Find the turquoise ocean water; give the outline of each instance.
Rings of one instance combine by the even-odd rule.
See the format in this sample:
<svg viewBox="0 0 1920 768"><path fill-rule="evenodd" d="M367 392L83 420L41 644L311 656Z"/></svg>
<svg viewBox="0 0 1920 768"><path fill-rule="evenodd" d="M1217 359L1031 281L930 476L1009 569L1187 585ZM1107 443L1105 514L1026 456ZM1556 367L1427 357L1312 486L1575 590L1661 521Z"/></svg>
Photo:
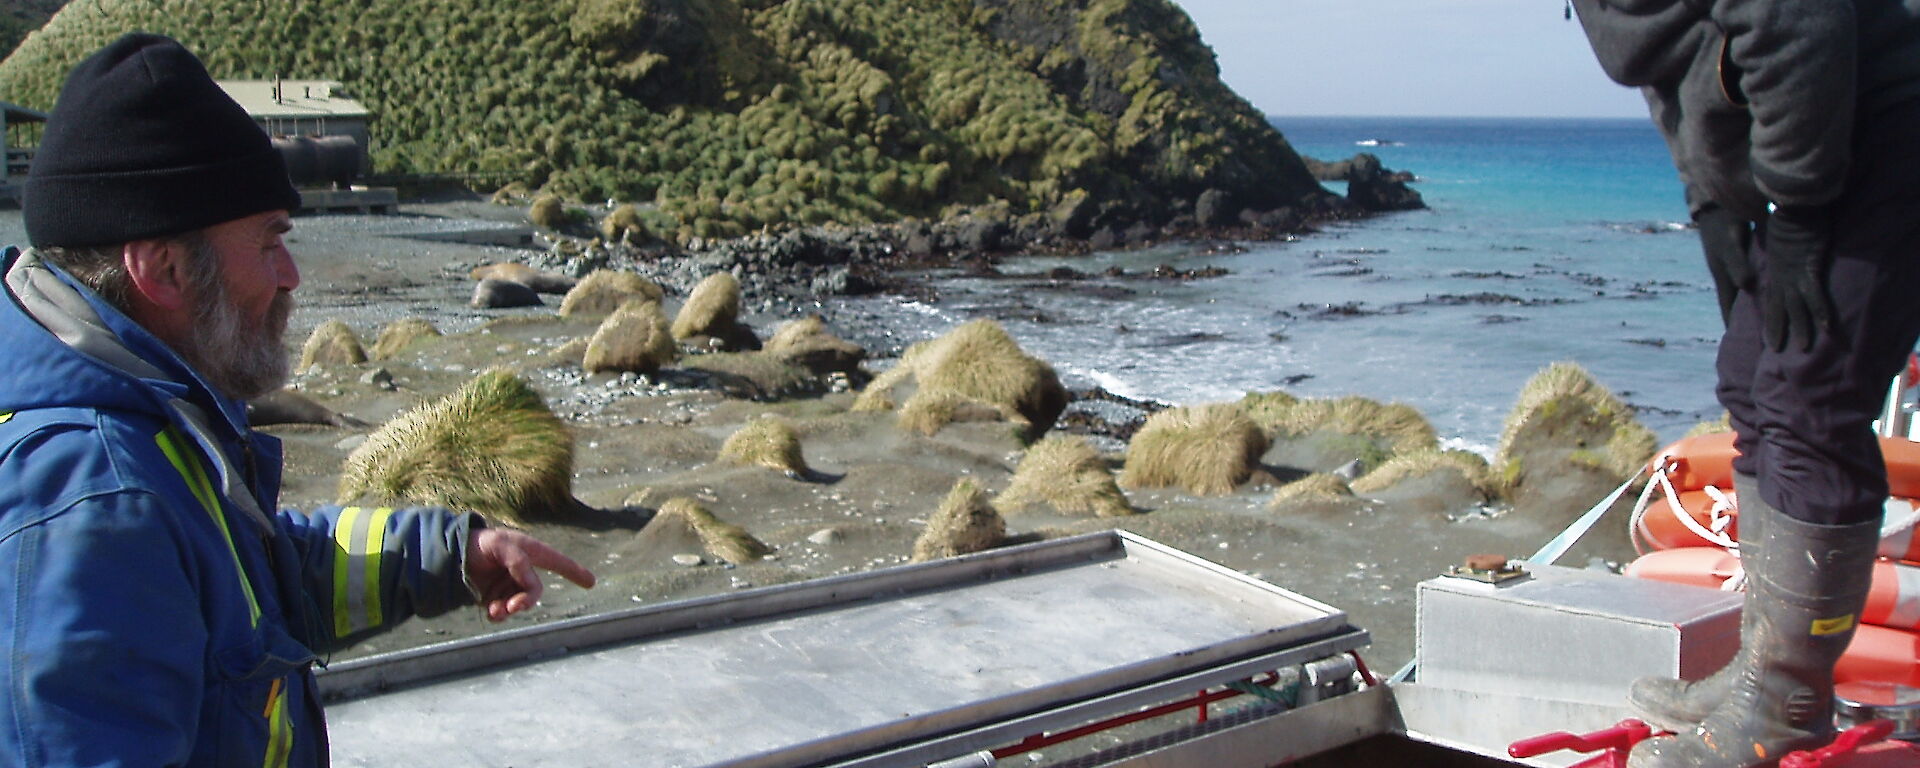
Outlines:
<svg viewBox="0 0 1920 768"><path fill-rule="evenodd" d="M832 309L876 316L903 344L933 336L974 317L998 318L1032 352L1053 363L1071 386L1098 384L1120 394L1184 404L1237 398L1249 390L1281 389L1313 397L1352 394L1413 404L1455 445L1489 450L1518 391L1528 377L1554 360L1576 361L1625 398L1665 440L1720 412L1712 397L1712 358L1719 322L1694 233L1686 228L1680 191L1659 136L1646 120L1520 120L1278 117L1274 122L1301 153L1329 160L1372 151L1390 168L1414 172L1430 209L1328 227L1292 242L1249 244L1244 254L1210 254L1186 244L1068 259L1020 259L1002 265L1006 272L1034 272L1062 264L1096 274L1115 264L1134 271L1165 263L1187 268L1215 265L1231 270L1227 277L1181 283L1101 278L1058 284L1036 279L939 278L936 303L867 298L836 301ZM0 242L23 242L17 210L0 215Z"/></svg>
<svg viewBox="0 0 1920 768"><path fill-rule="evenodd" d="M931 315L927 336L975 316L997 317L1032 352L1052 362L1072 384L1098 383L1117 393L1184 404L1235 398L1250 390L1280 389L1313 396L1356 394L1414 405L1426 413L1450 444L1487 451L1496 440L1503 419L1527 377L1554 361L1577 361L1624 398L1663 439L1675 439L1691 424L1720 415L1712 395L1712 359L1720 325L1711 290L1664 145L1646 120L1277 118L1273 121L1301 153L1327 160L1372 151L1390 168L1414 172L1430 209L1331 226L1292 242L1249 244L1247 252L1221 256L1178 245L1073 259L1022 259L1002 265L1006 272L1029 272L1061 264L1096 273L1116 264L1132 269L1162 264L1227 267L1227 277L1182 283L1103 279L1064 286L1043 281L949 277L939 280L940 301L900 306L892 311Z"/></svg>

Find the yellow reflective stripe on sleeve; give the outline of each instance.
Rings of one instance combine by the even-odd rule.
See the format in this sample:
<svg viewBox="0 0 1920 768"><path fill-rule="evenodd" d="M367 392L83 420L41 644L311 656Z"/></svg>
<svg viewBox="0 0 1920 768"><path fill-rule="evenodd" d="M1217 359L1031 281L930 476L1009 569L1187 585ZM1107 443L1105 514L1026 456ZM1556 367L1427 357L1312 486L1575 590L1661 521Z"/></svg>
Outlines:
<svg viewBox="0 0 1920 768"><path fill-rule="evenodd" d="M269 738L263 761L263 768L285 768L288 764L292 743L292 726L286 711L284 691L284 679L277 679L272 682L267 703L264 713L269 729Z"/></svg>
<svg viewBox="0 0 1920 768"><path fill-rule="evenodd" d="M384 619L380 596L381 582L381 569L384 552L385 528L394 510L390 508L378 508L368 523L364 549L364 601L367 626L382 626Z"/></svg>
<svg viewBox="0 0 1920 768"><path fill-rule="evenodd" d="M257 627L261 616L259 605L237 551L231 532L219 501L197 457L191 454L170 428L156 435L158 446L184 480L195 497L212 518L225 539L235 566L237 576L248 603L251 624Z"/></svg>
<svg viewBox="0 0 1920 768"><path fill-rule="evenodd" d="M381 626L384 618L380 597L385 528L394 510L390 508L365 509L360 507L346 507L335 524L334 535L336 544L333 578L333 610L335 637L344 637L356 631Z"/></svg>
<svg viewBox="0 0 1920 768"><path fill-rule="evenodd" d="M3 424L9 421L13 416L15 412L0 412L0 424Z"/></svg>
<svg viewBox="0 0 1920 768"><path fill-rule="evenodd" d="M353 631L348 603L351 539L353 527L363 516L361 507L345 507L336 521L334 531L335 545L332 587L332 612L336 637L344 637Z"/></svg>

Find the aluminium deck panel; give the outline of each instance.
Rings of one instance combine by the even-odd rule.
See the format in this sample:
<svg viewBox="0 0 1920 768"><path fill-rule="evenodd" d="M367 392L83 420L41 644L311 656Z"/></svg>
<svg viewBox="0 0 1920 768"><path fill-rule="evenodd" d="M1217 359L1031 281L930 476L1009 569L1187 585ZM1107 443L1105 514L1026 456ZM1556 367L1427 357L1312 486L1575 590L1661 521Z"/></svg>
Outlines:
<svg viewBox="0 0 1920 768"><path fill-rule="evenodd" d="M642 608L337 664L322 675L336 765L595 766L802 766L829 763L1090 698L1288 647L1355 632L1339 610L1130 534L1107 532L922 564Z"/></svg>

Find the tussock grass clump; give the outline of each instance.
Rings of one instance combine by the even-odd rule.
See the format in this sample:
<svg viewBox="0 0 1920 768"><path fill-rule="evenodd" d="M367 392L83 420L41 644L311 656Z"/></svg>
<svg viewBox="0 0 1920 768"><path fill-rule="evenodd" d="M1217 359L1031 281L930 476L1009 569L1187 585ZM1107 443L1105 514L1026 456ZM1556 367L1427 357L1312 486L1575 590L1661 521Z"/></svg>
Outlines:
<svg viewBox="0 0 1920 768"><path fill-rule="evenodd" d="M1701 422L1694 425L1683 435L1683 439L1709 434L1713 434L1733 431L1730 419L1730 413L1723 411L1720 417L1715 420Z"/></svg>
<svg viewBox="0 0 1920 768"><path fill-rule="evenodd" d="M517 205L528 199L531 193L526 184L520 181L512 181L496 190L490 197L490 203L494 205Z"/></svg>
<svg viewBox="0 0 1920 768"><path fill-rule="evenodd" d="M601 222L600 230L607 242L641 242L651 239L649 233L637 208L631 204L623 204L614 208Z"/></svg>
<svg viewBox="0 0 1920 768"><path fill-rule="evenodd" d="M604 320L589 340L582 361L582 368L589 372L618 371L650 374L678 359L679 351L668 331L665 315L657 302L633 298Z"/></svg>
<svg viewBox="0 0 1920 768"><path fill-rule="evenodd" d="M372 357L376 360L385 360L394 358L418 340L429 338L438 338L442 335L429 320L421 318L405 318L390 323L381 330L372 351Z"/></svg>
<svg viewBox="0 0 1920 768"><path fill-rule="evenodd" d="M985 421L1020 421L1019 414L1008 410L1004 407L974 399L949 391L937 391L915 395L898 411L897 424L901 429L929 436L935 435L948 424Z"/></svg>
<svg viewBox="0 0 1920 768"><path fill-rule="evenodd" d="M1351 483L1351 491L1358 493L1372 493L1384 490L1406 479L1424 476L1436 471L1450 468L1456 470L1477 488L1485 489L1490 482L1488 462L1476 453L1460 450L1442 450L1438 448L1421 450L1395 456Z"/></svg>
<svg viewBox="0 0 1920 768"><path fill-rule="evenodd" d="M736 565L746 565L756 562L773 553L773 549L739 526L721 520L691 498L675 497L662 505L650 525L660 524L664 520L681 522L694 531L710 555Z"/></svg>
<svg viewBox="0 0 1920 768"><path fill-rule="evenodd" d="M1029 448L1017 467L1008 487L993 502L997 508L1012 511L1025 510L1037 505L1045 505L1062 514L1090 514L1102 517L1126 516L1134 513L1104 460L1083 436L1054 434L1038 441Z"/></svg>
<svg viewBox="0 0 1920 768"><path fill-rule="evenodd" d="M1196 495L1225 495L1250 477L1269 440L1237 404L1212 404L1163 410L1149 417L1131 441L1119 483L1128 488L1180 487Z"/></svg>
<svg viewBox="0 0 1920 768"><path fill-rule="evenodd" d="M802 476L808 473L809 469L803 457L799 437L793 426L783 419L772 417L764 417L751 420L727 439L718 453L721 459L740 465L764 467L785 473L790 476Z"/></svg>
<svg viewBox="0 0 1920 768"><path fill-rule="evenodd" d="M824 321L817 313L783 324L764 345L763 352L804 367L818 375L839 372L852 374L858 370L867 353L863 348L835 336L827 330Z"/></svg>
<svg viewBox="0 0 1920 768"><path fill-rule="evenodd" d="M1599 467L1615 476L1624 478L1637 472L1651 459L1658 449L1657 435L1633 418L1630 411L1626 415L1627 420L1617 424L1607 441Z"/></svg>
<svg viewBox="0 0 1920 768"><path fill-rule="evenodd" d="M856 397L849 410L855 412L889 411L899 409L900 390L904 388L906 396L913 393L913 371L909 364L917 352L924 353L924 348L917 344L909 348L897 364L876 376Z"/></svg>
<svg viewBox="0 0 1920 768"><path fill-rule="evenodd" d="M929 520L926 528L914 543L911 561L919 562L983 551L1001 543L1006 537L1006 523L989 502L985 491L972 478L963 478L955 485Z"/></svg>
<svg viewBox="0 0 1920 768"><path fill-rule="evenodd" d="M740 282L731 272L721 271L707 276L694 287L673 322L672 331L674 339L685 339L695 336L724 337L730 333L738 318L741 300Z"/></svg>
<svg viewBox="0 0 1920 768"><path fill-rule="evenodd" d="M590 343L590 338L574 338L564 343L550 352L547 357L548 361L552 364L564 365L568 364L577 365L584 367L584 355Z"/></svg>
<svg viewBox="0 0 1920 768"><path fill-rule="evenodd" d="M1506 492L1524 482L1531 465L1543 466L1555 459L1592 468L1621 479L1638 471L1657 449L1655 435L1635 419L1633 411L1577 364L1563 362L1552 364L1535 375L1525 384L1504 426L1494 464L1500 469L1497 484Z"/></svg>
<svg viewBox="0 0 1920 768"><path fill-rule="evenodd" d="M1286 420L1300 398L1284 391L1273 391L1269 392L1248 392L1239 403L1255 424L1263 426L1280 423Z"/></svg>
<svg viewBox="0 0 1920 768"><path fill-rule="evenodd" d="M1273 438L1298 436L1320 431L1362 436L1382 441L1391 454L1437 447L1437 435L1433 427L1418 410L1403 404L1386 404L1359 396L1332 398L1295 398L1284 393L1251 394L1241 402L1250 416Z"/></svg>
<svg viewBox="0 0 1920 768"><path fill-rule="evenodd" d="M1327 473L1313 473L1282 486L1276 490L1267 505L1269 509L1277 509L1294 504L1312 502L1336 501L1354 497L1354 492L1346 481L1338 476Z"/></svg>
<svg viewBox="0 0 1920 768"><path fill-rule="evenodd" d="M1607 388L1597 382L1583 367L1571 362L1556 362L1539 371L1525 383L1505 422L1496 455L1508 454L1523 431L1557 415L1567 406L1585 406L1599 411L1598 416L1609 417L1625 410L1625 406L1618 401Z"/></svg>
<svg viewBox="0 0 1920 768"><path fill-rule="evenodd" d="M367 354L351 328L337 320L330 320L316 327L302 347L298 370L305 370L315 365L351 365L367 362Z"/></svg>
<svg viewBox="0 0 1920 768"><path fill-rule="evenodd" d="M991 320L981 319L963 325L941 337L914 345L903 356L899 364L880 375L857 397L853 410L886 410L895 408L910 384L913 389L905 407L912 407L915 398L978 401L1000 410L1024 430L1028 440L1036 439L1049 430L1066 404L1067 395L1050 365L1026 354L1003 328ZM935 414L946 406L936 403L920 406Z"/></svg>
<svg viewBox="0 0 1920 768"><path fill-rule="evenodd" d="M582 279L563 298L559 313L563 318L578 315L607 315L613 313L629 300L636 298L657 302L664 301L664 291L657 285L636 273L613 270L596 270Z"/></svg>
<svg viewBox="0 0 1920 768"><path fill-rule="evenodd" d="M345 461L337 494L342 504L367 496L381 502L420 503L476 511L493 520L513 526L575 508L571 493L574 439L531 386L507 370L498 369L484 373L451 395L399 416L368 437Z"/></svg>
<svg viewBox="0 0 1920 768"><path fill-rule="evenodd" d="M530 223L538 227L549 229L558 229L567 223L567 214L562 200L555 194L543 193L534 198L529 208L528 216Z"/></svg>

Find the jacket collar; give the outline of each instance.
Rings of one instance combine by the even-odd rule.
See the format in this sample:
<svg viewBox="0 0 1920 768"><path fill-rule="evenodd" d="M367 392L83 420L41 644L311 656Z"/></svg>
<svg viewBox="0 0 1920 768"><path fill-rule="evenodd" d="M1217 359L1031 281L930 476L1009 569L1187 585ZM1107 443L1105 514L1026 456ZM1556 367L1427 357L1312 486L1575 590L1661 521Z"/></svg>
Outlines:
<svg viewBox="0 0 1920 768"><path fill-rule="evenodd" d="M237 443L247 446L250 436L243 404L218 392L170 347L34 251L7 250L4 255L6 293L20 312L46 335L24 341L35 358L56 358L45 369L66 372L67 382L40 382L43 403L16 396L0 406L16 408L33 405L126 408L155 412L184 429L213 463L224 495L271 535L273 527L225 446ZM18 328L30 334L33 328Z"/></svg>

